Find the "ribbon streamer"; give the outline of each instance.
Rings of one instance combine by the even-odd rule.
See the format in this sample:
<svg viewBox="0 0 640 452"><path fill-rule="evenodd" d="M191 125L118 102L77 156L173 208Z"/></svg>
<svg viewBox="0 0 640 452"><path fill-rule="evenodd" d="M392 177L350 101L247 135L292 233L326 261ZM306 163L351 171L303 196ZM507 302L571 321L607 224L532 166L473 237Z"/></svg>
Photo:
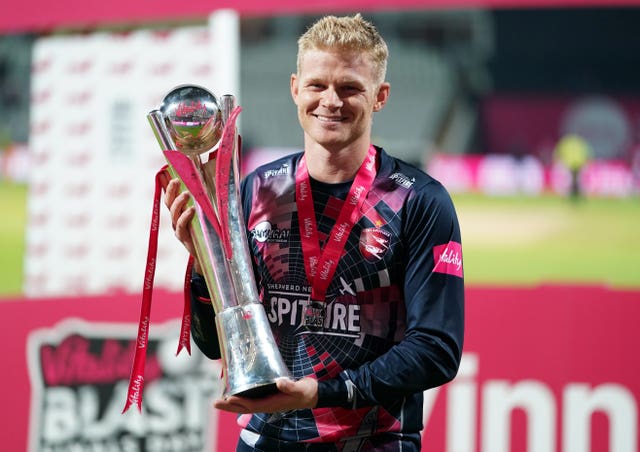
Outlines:
<svg viewBox="0 0 640 452"><path fill-rule="evenodd" d="M159 212L162 187L161 178L165 177L166 165L155 175L155 188L147 256L146 268L144 278L142 302L133 364L129 384L126 403L122 413L127 411L132 404L137 404L139 411L142 411L142 395L144 384L144 373L149 334L150 318L153 288L156 266L159 225Z"/></svg>

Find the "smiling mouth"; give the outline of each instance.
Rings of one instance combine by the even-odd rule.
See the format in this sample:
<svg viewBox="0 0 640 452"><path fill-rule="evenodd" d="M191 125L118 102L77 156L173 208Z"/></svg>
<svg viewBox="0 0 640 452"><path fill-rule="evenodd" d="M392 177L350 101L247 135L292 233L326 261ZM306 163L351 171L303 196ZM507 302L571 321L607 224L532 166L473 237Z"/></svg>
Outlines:
<svg viewBox="0 0 640 452"><path fill-rule="evenodd" d="M346 118L342 116L326 116L314 114L316 115L312 115L317 118L319 121L329 123L338 123L344 121Z"/></svg>

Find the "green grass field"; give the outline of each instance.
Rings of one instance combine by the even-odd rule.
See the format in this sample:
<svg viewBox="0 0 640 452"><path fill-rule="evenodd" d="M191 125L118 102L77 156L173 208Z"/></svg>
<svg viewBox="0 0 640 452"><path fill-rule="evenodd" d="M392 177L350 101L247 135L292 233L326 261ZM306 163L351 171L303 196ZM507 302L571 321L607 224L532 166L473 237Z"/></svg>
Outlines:
<svg viewBox="0 0 640 452"><path fill-rule="evenodd" d="M585 199L577 203L555 196L528 198L521 197L489 198L477 195L455 195L454 199L460 219L463 243L466 285L533 285L549 283L573 283L593 285L607 285L619 288L640 288L640 198L622 199ZM0 206L2 210L0 225L0 296L16 296L22 292L23 260L25 245L26 207L27 188L23 185L0 183Z"/></svg>
<svg viewBox="0 0 640 452"><path fill-rule="evenodd" d="M607 285L619 288L640 288L640 199L636 197L627 199L584 199L575 203L561 197L549 196L530 198L490 198L479 196L463 195L454 198L460 218L463 240L465 275L468 284L488 284L531 285L550 283L571 283Z"/></svg>
<svg viewBox="0 0 640 452"><path fill-rule="evenodd" d="M2 214L0 222L0 296L21 294L22 289L23 261L25 246L26 209L27 187L22 184L12 184L0 182L0 210Z"/></svg>

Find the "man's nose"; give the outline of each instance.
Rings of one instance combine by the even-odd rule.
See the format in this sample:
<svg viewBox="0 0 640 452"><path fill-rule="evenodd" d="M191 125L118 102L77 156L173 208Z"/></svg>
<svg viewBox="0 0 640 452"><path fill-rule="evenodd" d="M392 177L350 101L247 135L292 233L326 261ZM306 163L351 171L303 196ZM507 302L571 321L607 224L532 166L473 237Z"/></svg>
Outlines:
<svg viewBox="0 0 640 452"><path fill-rule="evenodd" d="M332 108L337 108L341 107L343 103L336 89L330 86L325 91L323 94L323 103L325 107Z"/></svg>

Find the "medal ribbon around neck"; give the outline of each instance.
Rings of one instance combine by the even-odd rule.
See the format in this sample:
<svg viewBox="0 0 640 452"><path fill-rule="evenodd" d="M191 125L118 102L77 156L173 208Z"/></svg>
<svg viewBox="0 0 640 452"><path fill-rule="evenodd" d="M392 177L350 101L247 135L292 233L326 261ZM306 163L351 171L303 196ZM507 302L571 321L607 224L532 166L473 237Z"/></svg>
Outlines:
<svg viewBox="0 0 640 452"><path fill-rule="evenodd" d="M372 185L376 174L376 151L374 146L370 145L368 153L358 171L334 225L321 251L319 240L310 183L310 179L304 155L300 159L296 174L296 201L299 219L299 225L305 270L312 289L311 300L324 303L327 290L336 270L350 232L361 216L361 208Z"/></svg>

